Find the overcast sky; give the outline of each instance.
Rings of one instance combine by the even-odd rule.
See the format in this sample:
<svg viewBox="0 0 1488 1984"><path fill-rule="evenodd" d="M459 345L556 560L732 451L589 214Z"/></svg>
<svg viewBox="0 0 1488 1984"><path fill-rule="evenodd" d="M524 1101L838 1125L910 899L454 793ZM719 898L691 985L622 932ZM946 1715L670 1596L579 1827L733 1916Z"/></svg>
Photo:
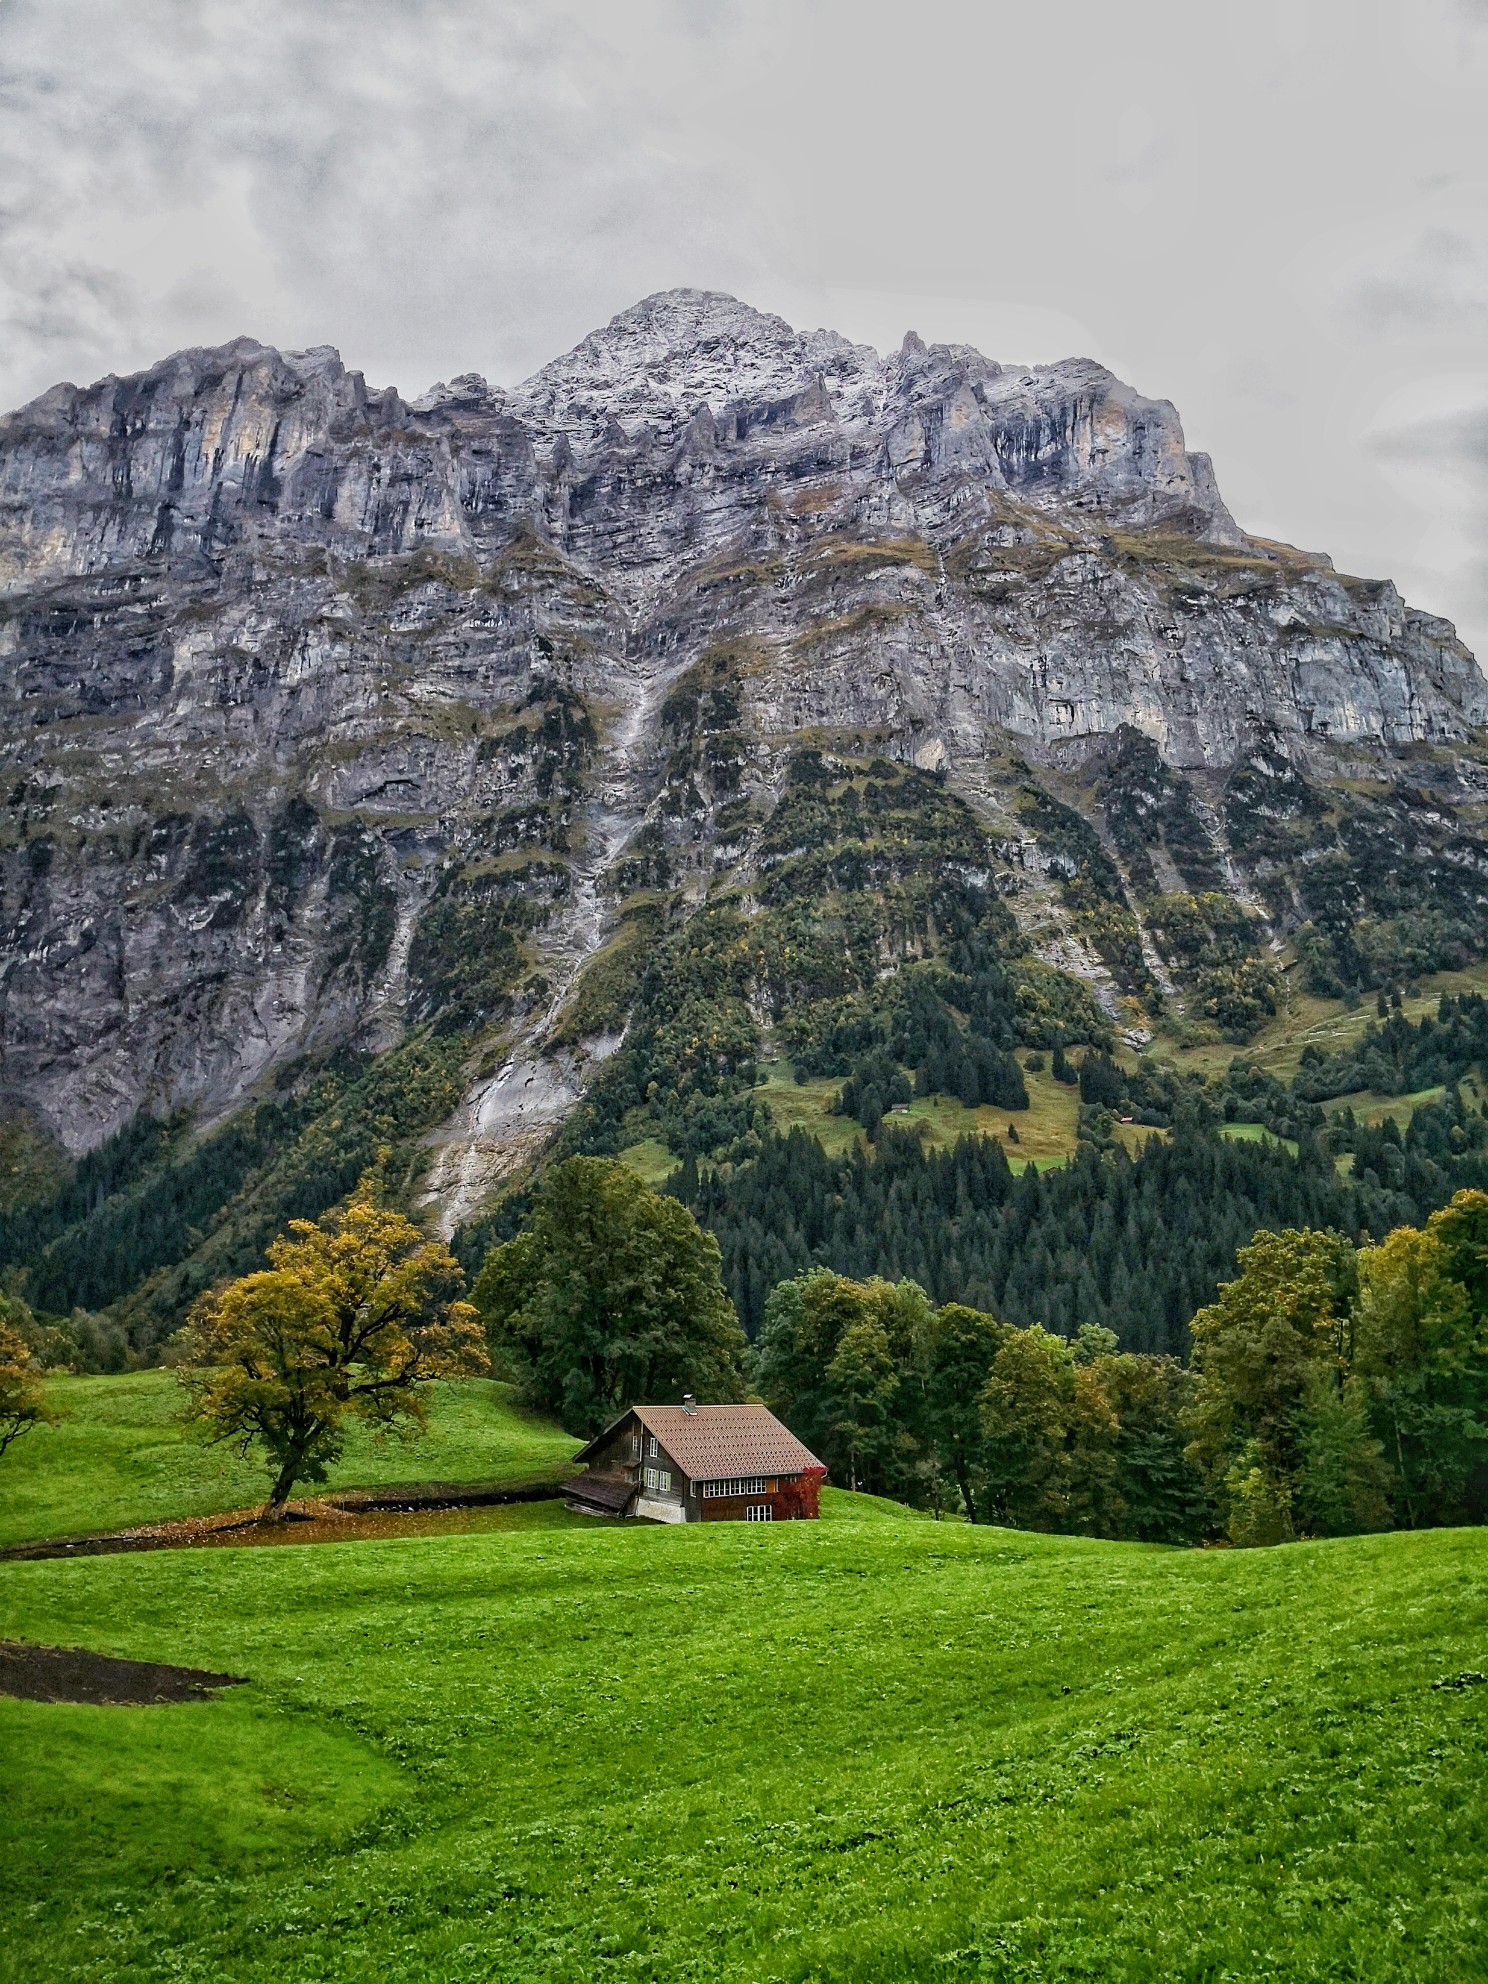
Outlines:
<svg viewBox="0 0 1488 1984"><path fill-rule="evenodd" d="M1244 527L1332 553L1344 569L1394 577L1413 602L1443 613L1488 657L1488 0L711 0L0 0L0 404L17 405L54 382L138 369L171 349L247 334L288 347L333 342L352 366L409 394L466 369L511 384L643 294L681 284L727 289L806 328L823 323L884 350L909 328L1019 362L1088 354L1181 410L1190 444L1212 452L1224 494Z"/></svg>

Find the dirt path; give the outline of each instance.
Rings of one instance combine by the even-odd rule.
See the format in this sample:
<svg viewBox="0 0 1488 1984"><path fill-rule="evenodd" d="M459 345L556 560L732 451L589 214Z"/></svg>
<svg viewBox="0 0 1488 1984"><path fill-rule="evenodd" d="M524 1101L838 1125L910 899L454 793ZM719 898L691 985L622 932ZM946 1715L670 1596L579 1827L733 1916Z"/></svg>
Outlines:
<svg viewBox="0 0 1488 1984"><path fill-rule="evenodd" d="M124 1659L78 1650L0 1641L0 1693L33 1702L138 1705L210 1699L219 1688L246 1684L246 1678L194 1669Z"/></svg>

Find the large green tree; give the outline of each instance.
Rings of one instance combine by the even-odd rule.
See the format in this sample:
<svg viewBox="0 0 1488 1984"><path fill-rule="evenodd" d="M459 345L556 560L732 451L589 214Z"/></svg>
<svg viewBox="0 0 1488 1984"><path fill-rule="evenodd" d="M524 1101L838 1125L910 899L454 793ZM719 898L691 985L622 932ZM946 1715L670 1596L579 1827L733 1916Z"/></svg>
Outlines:
<svg viewBox="0 0 1488 1984"><path fill-rule="evenodd" d="M1184 1418L1192 1396L1192 1375L1172 1358L1101 1350L1082 1360L1082 1344L1078 1339L1074 1355L1087 1366L1116 1422L1116 1526L1111 1533L1149 1542L1197 1542L1210 1533L1214 1513L1202 1476L1187 1454ZM1096 1332L1083 1329L1080 1336L1088 1346Z"/></svg>
<svg viewBox="0 0 1488 1984"><path fill-rule="evenodd" d="M721 1282L718 1244L677 1200L653 1191L619 1161L575 1156L549 1169L536 1190L526 1228L515 1238L490 1250L471 1294L495 1348L516 1370L532 1403L554 1413L574 1434L593 1435L631 1403L673 1401L688 1392L713 1403L743 1398L746 1341Z"/></svg>
<svg viewBox="0 0 1488 1984"><path fill-rule="evenodd" d="M894 1406L900 1380L887 1333L879 1319L871 1313L850 1324L841 1337L826 1374L833 1398L832 1447L846 1456L846 1484L855 1491L868 1480L881 1481L889 1475L895 1441Z"/></svg>
<svg viewBox="0 0 1488 1984"><path fill-rule="evenodd" d="M1195 1391L1188 1418L1193 1437L1187 1453L1203 1471L1232 1541L1259 1544L1286 1540L1297 1532L1332 1533L1380 1526L1385 1517L1377 1447L1350 1387L1358 1277L1354 1249L1338 1232L1288 1229L1261 1233L1238 1256L1240 1275L1220 1289L1218 1300L1192 1318Z"/></svg>
<svg viewBox="0 0 1488 1984"><path fill-rule="evenodd" d="M1391 1493L1393 1478L1370 1422L1368 1393L1357 1374L1321 1359L1307 1372L1303 1398L1298 1414L1299 1449L1297 1471L1289 1492L1296 1526L1306 1535L1348 1535L1392 1527Z"/></svg>
<svg viewBox="0 0 1488 1984"><path fill-rule="evenodd" d="M1009 1334L1008 1328L984 1312L953 1302L932 1313L922 1338L926 1428L940 1469L954 1481L969 1521L987 1520L988 1512L984 1483L981 1396L991 1376L995 1357Z"/></svg>
<svg viewBox="0 0 1488 1984"><path fill-rule="evenodd" d="M1020 1527L1100 1534L1120 1534L1116 1460L1117 1420L1089 1364L1078 1363L1065 1341L1036 1326L1009 1332L997 1352L980 1399L987 1494L994 1517Z"/></svg>
<svg viewBox="0 0 1488 1984"><path fill-rule="evenodd" d="M769 1296L755 1358L755 1378L766 1401L826 1463L836 1479L882 1494L918 1501L925 1495L924 1397L921 1346L932 1312L927 1296L914 1282L858 1281L818 1268L777 1286Z"/></svg>
<svg viewBox="0 0 1488 1984"><path fill-rule="evenodd" d="M1472 1189L1459 1193L1420 1230L1401 1227L1359 1257L1360 1288L1354 1362L1388 1461L1393 1468L1397 1519L1409 1525L1483 1519L1488 1510L1488 1195Z"/></svg>
<svg viewBox="0 0 1488 1984"><path fill-rule="evenodd" d="M755 1346L754 1377L769 1406L809 1445L826 1459L835 1408L829 1371L842 1335L871 1314L871 1302L865 1285L821 1267L777 1284L766 1300L762 1326Z"/></svg>

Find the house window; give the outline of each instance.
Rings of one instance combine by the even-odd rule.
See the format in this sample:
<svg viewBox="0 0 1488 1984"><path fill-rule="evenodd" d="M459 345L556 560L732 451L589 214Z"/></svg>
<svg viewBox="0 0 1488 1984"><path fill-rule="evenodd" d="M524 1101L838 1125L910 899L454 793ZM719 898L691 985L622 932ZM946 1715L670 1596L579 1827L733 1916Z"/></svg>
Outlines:
<svg viewBox="0 0 1488 1984"><path fill-rule="evenodd" d="M734 1497L767 1493L768 1489L766 1477L748 1477L710 1481L703 1484L704 1497Z"/></svg>
<svg viewBox="0 0 1488 1984"><path fill-rule="evenodd" d="M768 1522L773 1520L773 1506L769 1503L749 1504L746 1510L746 1520L753 1522Z"/></svg>
<svg viewBox="0 0 1488 1984"><path fill-rule="evenodd" d="M669 1492L671 1487L671 1474L663 1469L648 1466L644 1470L644 1482L647 1489L661 1493Z"/></svg>
<svg viewBox="0 0 1488 1984"><path fill-rule="evenodd" d="M650 1435L648 1442L648 1457L652 1459L656 1458L658 1451L657 1439L654 1435Z"/></svg>

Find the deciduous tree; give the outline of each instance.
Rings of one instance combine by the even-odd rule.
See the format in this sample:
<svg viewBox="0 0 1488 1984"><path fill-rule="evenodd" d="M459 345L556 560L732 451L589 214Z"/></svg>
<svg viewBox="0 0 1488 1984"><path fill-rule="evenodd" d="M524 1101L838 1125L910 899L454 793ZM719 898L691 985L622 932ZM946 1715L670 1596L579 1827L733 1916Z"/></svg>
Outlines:
<svg viewBox="0 0 1488 1984"><path fill-rule="evenodd" d="M831 1467L838 1480L852 1478L872 1492L919 1500L925 1491L925 1388L920 1347L932 1310L924 1291L911 1281L856 1280L819 1268L776 1287L769 1296L755 1358L755 1378L766 1401ZM887 1355L887 1367L871 1382L868 1373Z"/></svg>
<svg viewBox="0 0 1488 1984"><path fill-rule="evenodd" d="M1380 1246L1362 1251L1355 1365L1370 1400L1374 1424L1396 1476L1397 1515L1406 1525L1482 1519L1488 1494L1488 1294L1488 1194L1466 1190L1428 1220L1425 1230L1395 1229Z"/></svg>
<svg viewBox="0 0 1488 1984"><path fill-rule="evenodd" d="M866 1470L873 1481L884 1476L893 1443L893 1410L899 1379L886 1331L877 1317L869 1313L852 1322L842 1335L826 1375L833 1399L832 1447L845 1457L849 1485L856 1492Z"/></svg>
<svg viewBox="0 0 1488 1984"><path fill-rule="evenodd" d="M17 1439L38 1425L54 1423L58 1416L45 1400L41 1376L35 1365L28 1345L17 1326L21 1304L0 1294L0 1455L4 1454Z"/></svg>
<svg viewBox="0 0 1488 1984"><path fill-rule="evenodd" d="M1120 1535L1147 1542L1197 1542L1210 1533L1214 1514L1202 1475L1187 1457L1184 1416L1192 1395L1192 1376L1172 1358L1102 1352L1089 1359L1090 1371L1117 1422L1116 1489ZM1098 1333L1087 1326L1076 1341L1075 1356L1081 1358L1081 1343L1090 1344Z"/></svg>
<svg viewBox="0 0 1488 1984"><path fill-rule="evenodd" d="M1116 1522L1115 1490L1117 1422L1089 1366L1077 1365L1066 1342L1037 1327L1010 1331L994 1357L991 1376L981 1395L985 1476L993 1514L1019 1527L1108 1533Z"/></svg>
<svg viewBox="0 0 1488 1984"><path fill-rule="evenodd" d="M1357 1279L1353 1246L1338 1233L1288 1229L1279 1233L1261 1232L1239 1254L1240 1277L1220 1288L1218 1300L1192 1318L1195 1393L1190 1413L1190 1458L1203 1470L1237 1541L1237 1521L1250 1541L1251 1518L1228 1507L1266 1510L1262 1528L1285 1530L1302 1455L1310 1375L1321 1363L1340 1373L1347 1368Z"/></svg>
<svg viewBox="0 0 1488 1984"><path fill-rule="evenodd" d="M983 1480L983 1433L979 1400L990 1377L995 1356L1010 1332L992 1316L962 1304L948 1304L933 1313L924 1332L922 1353L927 1430L943 1469L955 1482L970 1522L988 1518Z"/></svg>
<svg viewBox="0 0 1488 1984"><path fill-rule="evenodd" d="M1321 1361L1307 1373L1299 1419L1299 1465L1291 1496L1299 1526L1306 1534L1336 1536L1386 1529L1391 1526L1390 1490L1391 1476L1369 1422L1367 1393L1359 1378Z"/></svg>
<svg viewBox="0 0 1488 1984"><path fill-rule="evenodd" d="M529 1397L576 1434L593 1435L629 1404L680 1398L686 1392L714 1402L741 1399L746 1341L721 1282L718 1244L677 1200L649 1189L624 1163L577 1156L550 1169L537 1189L526 1231L490 1251L471 1293L494 1344L519 1371Z"/></svg>
<svg viewBox="0 0 1488 1984"><path fill-rule="evenodd" d="M761 1330L755 1347L754 1376L765 1400L816 1452L825 1453L830 1437L834 1407L827 1372L843 1334L868 1314L868 1301L864 1285L822 1267L778 1284L767 1298Z"/></svg>
<svg viewBox="0 0 1488 1984"><path fill-rule="evenodd" d="M263 1520L279 1521L298 1481L323 1482L353 1420L412 1433L425 1425L424 1387L433 1379L483 1371L489 1362L474 1308L458 1299L464 1278L451 1252L382 1200L377 1175L368 1173L349 1200L313 1223L298 1220L269 1248L269 1267L208 1293L192 1312L181 1373L194 1417L211 1439L262 1451L274 1471Z"/></svg>

